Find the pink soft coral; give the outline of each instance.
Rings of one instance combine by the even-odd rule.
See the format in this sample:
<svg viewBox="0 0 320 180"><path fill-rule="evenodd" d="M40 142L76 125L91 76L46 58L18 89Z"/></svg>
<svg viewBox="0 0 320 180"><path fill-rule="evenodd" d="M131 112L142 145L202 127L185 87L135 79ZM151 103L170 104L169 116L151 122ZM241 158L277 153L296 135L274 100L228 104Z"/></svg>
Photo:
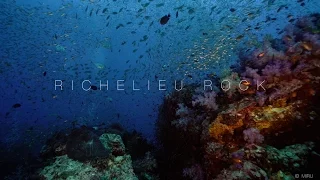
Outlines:
<svg viewBox="0 0 320 180"><path fill-rule="evenodd" d="M259 81L261 81L259 82L263 81L263 76L262 78L260 74L258 74L258 69L254 69L249 67L246 67L246 71L245 72L241 74L243 80L251 81L249 82L254 86L256 86L256 82Z"/></svg>
<svg viewBox="0 0 320 180"><path fill-rule="evenodd" d="M251 59L253 67L256 68L260 69L270 62L275 59L282 60L287 60L288 58L285 54L284 52L275 50L276 49L272 48L270 41L266 40L265 39L263 48L260 49L256 49L251 56L250 60Z"/></svg>
<svg viewBox="0 0 320 180"><path fill-rule="evenodd" d="M216 93L213 91L209 92L205 92L203 96L201 95L195 95L194 98L195 100L192 101L192 105L194 106L198 104L202 106L208 107L207 108L212 110L216 110L218 109L218 105L216 103Z"/></svg>
<svg viewBox="0 0 320 180"><path fill-rule="evenodd" d="M190 111L184 104L180 103L179 105L178 103L178 109L176 111L176 115L182 117L183 117L187 116L190 112Z"/></svg>
<svg viewBox="0 0 320 180"><path fill-rule="evenodd" d="M266 77L272 77L277 76L277 77L285 75L291 74L291 71L292 72L290 68L292 64L287 61L276 60L278 61L274 61L274 63L269 64L265 66L265 67L262 71L262 75Z"/></svg>
<svg viewBox="0 0 320 180"><path fill-rule="evenodd" d="M264 137L261 135L259 130L255 128L250 128L243 131L244 137L244 139L247 143L252 144L259 144L263 142L264 141Z"/></svg>

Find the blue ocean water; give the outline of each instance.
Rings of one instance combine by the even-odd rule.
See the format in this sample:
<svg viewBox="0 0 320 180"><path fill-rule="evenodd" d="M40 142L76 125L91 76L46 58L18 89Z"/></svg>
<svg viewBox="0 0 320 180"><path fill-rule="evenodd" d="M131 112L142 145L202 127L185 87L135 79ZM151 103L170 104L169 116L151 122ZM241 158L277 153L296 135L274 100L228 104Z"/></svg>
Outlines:
<svg viewBox="0 0 320 180"><path fill-rule="evenodd" d="M141 0L136 1L124 0L28 0L1 0L0 5L0 98L0 135L1 149L14 153L13 158L33 156L37 157L44 144L57 132L85 126L97 129L119 123L126 129L139 131L150 143L156 142L156 121L159 115L159 108L165 97L169 97L175 87L175 81L183 80L183 84L202 83L204 79L219 78L230 72L232 68L240 65L238 54L243 51L251 52L267 38L281 38L285 29L293 25L297 18L319 12L320 8L320 1L316 0L293 1L279 0L210 0L161 1ZM168 20L161 25L162 18Z"/></svg>

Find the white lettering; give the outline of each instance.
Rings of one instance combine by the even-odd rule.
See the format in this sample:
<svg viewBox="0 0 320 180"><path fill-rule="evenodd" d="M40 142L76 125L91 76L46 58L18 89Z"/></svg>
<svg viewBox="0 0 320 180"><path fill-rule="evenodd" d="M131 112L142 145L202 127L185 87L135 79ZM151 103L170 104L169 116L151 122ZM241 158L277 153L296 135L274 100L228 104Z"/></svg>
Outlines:
<svg viewBox="0 0 320 180"><path fill-rule="evenodd" d="M159 80L159 90L166 90L165 86L166 88L166 85L164 84L162 84L162 82L166 82L166 80ZM162 88L163 86L164 88L165 89Z"/></svg>
<svg viewBox="0 0 320 180"><path fill-rule="evenodd" d="M124 88L122 89L120 89L120 87L124 87L124 80L117 80L117 90L124 90ZM121 84L119 83L122 82Z"/></svg>
<svg viewBox="0 0 320 180"><path fill-rule="evenodd" d="M224 91L228 91L230 89L231 85L230 81L228 80L223 80L221 83L221 89ZM225 86L227 85L224 85L224 82L227 82L228 83L228 87L226 89Z"/></svg>
<svg viewBox="0 0 320 180"><path fill-rule="evenodd" d="M133 79L133 91L137 91L141 89L136 89L135 86L135 81Z"/></svg>
<svg viewBox="0 0 320 180"><path fill-rule="evenodd" d="M107 87L107 91L108 89L108 79L106 83L107 84L102 84L102 81L100 79L100 91L104 85L104 87Z"/></svg>
<svg viewBox="0 0 320 180"><path fill-rule="evenodd" d="M55 80L55 91L58 85L59 87L60 85L60 90L63 90L62 85L62 80ZM60 84L57 84L57 82L60 82Z"/></svg>
<svg viewBox="0 0 320 180"><path fill-rule="evenodd" d="M265 92L266 90L262 85L265 81L264 79L259 85L259 80L257 80L257 89L258 91L260 86Z"/></svg>
<svg viewBox="0 0 320 180"><path fill-rule="evenodd" d="M242 87L242 84L243 82L247 84L248 84L250 83L246 80L241 80L239 84L239 87L241 91L245 91L248 90L249 87L248 86L244 86L247 88L243 89Z"/></svg>
<svg viewBox="0 0 320 180"><path fill-rule="evenodd" d="M213 90L212 87L212 81L210 80L204 80L204 91L206 91L206 87L209 86L211 91ZM209 82L209 84L207 84L205 83Z"/></svg>
<svg viewBox="0 0 320 180"><path fill-rule="evenodd" d="M88 80L84 80L82 83L82 89L86 91L89 91L91 88L91 82ZM84 88L84 84L85 82L89 82L90 85L88 89L86 89Z"/></svg>
<svg viewBox="0 0 320 180"><path fill-rule="evenodd" d="M183 81L181 79L180 84L180 89L177 89L177 81L175 79L175 90L180 91L183 89Z"/></svg>

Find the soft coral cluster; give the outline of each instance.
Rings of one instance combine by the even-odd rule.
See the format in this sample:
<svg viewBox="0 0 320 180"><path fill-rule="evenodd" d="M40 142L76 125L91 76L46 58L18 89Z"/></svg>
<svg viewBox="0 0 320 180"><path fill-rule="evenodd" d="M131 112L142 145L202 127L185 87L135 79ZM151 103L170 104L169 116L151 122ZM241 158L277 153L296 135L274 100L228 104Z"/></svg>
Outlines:
<svg viewBox="0 0 320 180"><path fill-rule="evenodd" d="M268 101L269 105L275 100L286 97L288 99L290 99L293 92L293 97L296 97L296 93L307 94L314 91L309 85L314 77L318 76L316 62L318 61L320 53L320 35L303 31L294 26L289 33L292 34L297 38L290 37L291 44L286 47L285 51L273 49L271 43L265 43L265 51L262 51L257 57L249 59L245 71L241 73L242 79L245 79L249 81L251 86L250 91L245 91L240 93L247 94L257 94L256 98L260 100L259 104L263 106L264 102L261 98L261 90L256 90L257 82L264 82L263 86L264 88L263 99ZM288 35L285 35L284 39L288 39Z"/></svg>
<svg viewBox="0 0 320 180"><path fill-rule="evenodd" d="M292 173L296 172L306 166L314 148L314 144L306 142L320 139L317 132L320 123L317 105L319 101L320 79L320 58L319 35L314 28L320 29L320 15L311 15L309 23L314 25L311 29L303 25L297 25L286 28L287 32L282 39L275 40L267 39L263 42L263 45L244 57L245 61L236 73L229 73L221 79L227 79L237 86L231 91L226 92L226 96L222 93L208 92L200 93L193 91L187 100L181 105L174 104L179 107L175 112L175 118L192 118L187 121L190 128L190 122L194 122L194 117L203 115L201 126L197 126L203 132L182 131L180 139L175 135L175 142L182 142L187 138L195 144L185 142L191 155L181 152L175 152L174 154L184 154L183 162L187 162L190 167L190 163L199 164L202 168L206 179L270 179L284 177L292 177ZM185 168L184 174L190 177L195 168ZM246 91L233 90L239 89L238 85L249 87ZM173 132L179 132L183 127L176 126ZM259 90L256 86L265 81ZM239 85L239 80L249 81ZM197 158L199 151L203 156ZM193 141L200 136L199 141ZM319 25L314 24L319 21Z"/></svg>
<svg viewBox="0 0 320 180"><path fill-rule="evenodd" d="M218 109L218 105L216 103L216 96L217 94L213 91L209 92L204 92L204 94L202 95L195 95L193 98L195 99L192 101L192 105L195 106L198 104L202 106L204 106L209 109L212 110L216 110Z"/></svg>
<svg viewBox="0 0 320 180"><path fill-rule="evenodd" d="M243 131L244 136L244 140L250 144L259 144L263 142L264 138L260 133L260 131L258 129L254 128L250 128Z"/></svg>
<svg viewBox="0 0 320 180"><path fill-rule="evenodd" d="M185 131L186 131L189 124L193 119L191 115L192 113L190 109L188 107L181 103L179 103L176 112L176 116L180 118L171 121L171 124L177 128L177 129L181 129Z"/></svg>
<svg viewBox="0 0 320 180"><path fill-rule="evenodd" d="M289 139L282 140L278 135L287 133L292 135L292 131L302 131L302 127L311 125L309 108L311 104L317 102L319 87L320 67L318 62L320 58L320 37L315 28L319 30L320 26L315 24L315 22L320 22L320 14L316 15L311 15L305 23L298 21L298 25L287 27L288 31L282 39L284 42L284 48L278 49L271 43L265 40L263 48L258 48L246 59L244 71L241 74L241 79L245 79L249 81L247 87L251 86L248 91L241 92L242 95L249 95L239 100L235 100L234 104L249 104L245 101L250 101L249 105L243 108L232 108L229 104L230 113L234 111L236 118L226 115L227 110L220 112L217 117L209 126L209 132L210 140L222 145L226 153L223 155L219 155L221 161L215 160L216 154L207 151L207 161L212 162L206 164L228 163L225 159L226 154L231 154L232 161L231 166L220 172L216 179L257 179L274 177L283 174L282 172L295 172L301 169L301 165L308 163L305 161L314 145L311 143L291 145L281 150L261 143L269 143L272 136L272 142L278 141L287 144ZM264 89L256 90L258 81L266 81L263 85ZM244 139L237 138L242 130L243 131ZM293 130L296 124L300 124L300 129ZM214 176L211 172L208 176ZM209 171L213 168L207 167ZM296 153L293 147L297 148ZM286 173L291 177L290 173Z"/></svg>

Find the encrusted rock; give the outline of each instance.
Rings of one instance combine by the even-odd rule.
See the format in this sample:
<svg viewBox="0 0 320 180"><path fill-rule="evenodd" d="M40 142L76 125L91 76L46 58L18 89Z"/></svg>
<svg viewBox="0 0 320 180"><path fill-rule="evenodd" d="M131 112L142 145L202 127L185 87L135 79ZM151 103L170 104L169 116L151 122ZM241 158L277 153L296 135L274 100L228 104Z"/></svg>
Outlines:
<svg viewBox="0 0 320 180"><path fill-rule="evenodd" d="M101 135L99 139L100 139L101 142L106 149L111 150L112 154L115 156L121 156L125 154L125 147L122 140L120 135L114 134L110 134L106 133L106 134Z"/></svg>

